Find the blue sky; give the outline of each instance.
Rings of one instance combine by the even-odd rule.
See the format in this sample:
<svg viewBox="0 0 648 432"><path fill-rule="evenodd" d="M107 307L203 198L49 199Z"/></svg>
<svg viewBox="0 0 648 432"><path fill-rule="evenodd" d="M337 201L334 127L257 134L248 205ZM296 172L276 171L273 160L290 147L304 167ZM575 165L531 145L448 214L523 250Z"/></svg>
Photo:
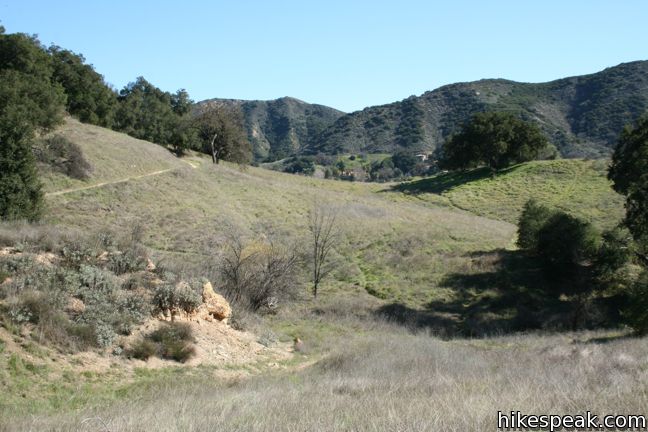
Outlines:
<svg viewBox="0 0 648 432"><path fill-rule="evenodd" d="M348 112L372 105L388 103L450 83L485 78L503 78L528 82L540 82L573 75L592 73L622 62L648 59L648 0L478 1L318 1L120 1L70 1L0 0L0 20L8 32L36 33L46 45L53 43L82 54L118 89L141 75L167 92L185 87L195 101L215 97L250 99L271 99L289 95L309 102L328 105Z"/></svg>

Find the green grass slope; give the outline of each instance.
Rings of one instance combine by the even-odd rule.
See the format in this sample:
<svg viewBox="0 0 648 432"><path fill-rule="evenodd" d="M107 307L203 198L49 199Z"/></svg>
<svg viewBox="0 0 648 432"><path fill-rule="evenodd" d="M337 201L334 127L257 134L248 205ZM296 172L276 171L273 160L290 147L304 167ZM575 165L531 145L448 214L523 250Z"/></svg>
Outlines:
<svg viewBox="0 0 648 432"><path fill-rule="evenodd" d="M43 165L40 171L45 193L49 193L70 188L77 188L95 185L100 183L116 181L142 175L146 175L157 171L180 168L187 165L162 147L107 129L96 126L81 123L75 119L68 117L63 125L48 136L60 135L79 145L84 155L92 165L92 175L89 180L83 181L70 178Z"/></svg>
<svg viewBox="0 0 648 432"><path fill-rule="evenodd" d="M97 169L88 181L77 183L99 186L57 194L53 187L48 187L49 222L80 228L91 232L106 229L121 230L140 222L146 229L146 243L156 254L156 259L181 261L188 264L201 264L216 257L223 249L228 235L236 231L251 240L264 236L296 244L305 250L308 246L307 213L317 200L340 208L338 218L343 240L337 250L337 270L322 291L362 289L391 300L418 305L440 298L439 282L447 271L458 271L470 261L470 252L511 247L516 227L508 223L487 219L458 209L428 205L415 198L404 196L399 202L380 192L384 185L330 181L279 173L251 167L244 171L231 164L212 165L207 158L177 159L160 147L105 130L76 123L68 123L64 130L69 138L81 146L87 158ZM142 154L151 173L168 170L157 174L120 181L132 173L123 167L129 153ZM61 189L65 192L70 184L60 184Z"/></svg>
<svg viewBox="0 0 648 432"><path fill-rule="evenodd" d="M340 182L286 174L250 167L244 170L227 163L216 165L198 155L180 160L157 146L108 131L76 123L69 137L81 146L92 164L114 174L103 174L100 169L86 182L90 187L54 191L48 196L49 222L96 232L106 229L121 231L139 223L145 228L145 243L153 252L155 262L203 271L216 263L233 233L251 242L266 238L293 245L304 254L308 253L308 213L316 201L337 207L341 241L334 253L335 271L325 282L321 292L323 299L375 296L386 314L397 317L407 315L428 324L444 327L465 326L466 310L478 313L477 327L486 328L487 314L496 322L519 319L516 309L510 307L511 296L529 280L536 280L534 270L520 263L517 274L504 272L502 264L513 259L506 251L514 248L515 222L524 203L531 196L589 219L601 227L611 227L622 217L622 199L611 190L605 176L605 163L598 161L561 160L529 163L510 168L493 179L484 171L478 170L462 174L448 174L385 188L384 184ZM132 151L147 155L148 172L123 180L122 155ZM487 305L493 299L502 299L499 309ZM113 147L96 145L109 139L113 140ZM93 140L86 140L90 132L96 133Z"/></svg>
<svg viewBox="0 0 648 432"><path fill-rule="evenodd" d="M487 217L517 223L521 211L526 201L531 198L584 218L602 228L610 228L620 221L624 213L623 198L611 189L611 183L606 179L608 161L604 160L573 160L537 161L514 166L500 172L496 177L492 178L488 169L478 169L467 172L449 173L441 174L434 177L396 185L393 190L405 193L431 203L442 203L445 199L451 205Z"/></svg>

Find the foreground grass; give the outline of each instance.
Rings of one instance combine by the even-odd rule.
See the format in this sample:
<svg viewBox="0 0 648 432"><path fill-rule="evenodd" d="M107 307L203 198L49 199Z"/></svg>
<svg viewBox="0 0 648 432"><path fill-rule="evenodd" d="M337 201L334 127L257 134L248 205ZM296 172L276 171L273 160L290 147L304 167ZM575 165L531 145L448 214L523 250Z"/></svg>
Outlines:
<svg viewBox="0 0 648 432"><path fill-rule="evenodd" d="M158 379L137 394L137 403L132 397L71 412L8 419L0 430L61 430L197 431L216 430L243 431L295 431L300 430L335 431L438 431L495 430L498 411L520 410L525 413L579 414L589 410L599 414L622 413L648 414L648 340L627 338L603 333L577 333L561 335L522 335L479 340L442 341L424 334L412 335L393 328L382 328L360 337L350 337L339 343L333 353L311 367L290 373L272 374L243 381L223 383L216 380L194 379Z"/></svg>

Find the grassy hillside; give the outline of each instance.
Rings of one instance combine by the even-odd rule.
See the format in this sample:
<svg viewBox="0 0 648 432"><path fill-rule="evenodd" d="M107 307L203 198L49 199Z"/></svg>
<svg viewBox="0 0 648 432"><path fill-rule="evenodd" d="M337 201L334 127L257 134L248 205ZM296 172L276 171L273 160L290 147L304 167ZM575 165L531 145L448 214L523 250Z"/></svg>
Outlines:
<svg viewBox="0 0 648 432"><path fill-rule="evenodd" d="M448 204L490 218L516 223L526 200L532 198L583 218L602 228L610 228L618 223L624 215L623 197L612 190L610 181L606 177L608 164L607 160L573 160L539 161L517 165L502 171L493 179L488 169L479 169L467 172L457 172L442 174L433 177L397 185L393 187L394 191L402 192L434 204L443 203L446 199Z"/></svg>
<svg viewBox="0 0 648 432"><path fill-rule="evenodd" d="M380 106L370 107L341 117L325 130L308 151L314 153L393 153L399 149L433 150L474 113L487 110L511 111L537 123L565 157L599 156L609 154L623 126L634 121L648 109L648 61L639 61L619 65L594 74L567 78L545 83L533 84L491 79L445 86L416 97L412 96L402 101Z"/></svg>
<svg viewBox="0 0 648 432"><path fill-rule="evenodd" d="M201 262L204 256L217 256L228 233L238 232L250 238L257 236L272 236L303 245L307 244L307 215L315 200L339 206L339 220L345 237L339 249L340 268L329 290L358 284L362 287L393 293L394 299L421 303L437 297L436 283L444 271L462 266L468 259L464 254L474 250L509 247L515 228L508 223L490 220L460 210L422 205L417 199L405 199L395 204L374 185L327 181L279 173L252 167L244 171L230 164L212 165L207 158L194 161L195 168L163 152L159 147L126 138L116 147L141 152L161 150L158 158L149 152L148 168L153 172L174 167L157 175L47 197L50 222L97 231L108 228L116 230L139 221L146 227L146 242L161 258L170 259L180 256L190 262ZM127 171L119 173L124 161L110 147L96 145L119 135L80 124L70 124L78 133L68 135L83 149L92 164L106 166L85 183L91 184L120 179ZM84 138L91 132L107 134L91 141Z"/></svg>
<svg viewBox="0 0 648 432"><path fill-rule="evenodd" d="M251 241L263 237L294 244L305 254L309 243L307 225L308 212L316 201L339 207L338 218L343 240L336 250L337 270L324 286L324 292L365 291L384 300L417 308L436 302L450 302L456 299L456 286L448 282L448 275L475 271L485 265L475 260L475 254L513 248L518 214L528 198L534 197L589 219L601 227L610 227L620 219L623 211L622 199L611 190L605 176L605 163L598 161L565 160L529 163L510 168L492 179L482 170L463 174L449 174L393 186L332 181L279 173L251 167L244 170L229 164L214 165L199 155L179 160L159 147L95 127L69 122L63 131L82 148L92 164L99 167L88 181L59 184L64 193L48 195L49 222L96 232L106 229L118 230L139 222L146 228L145 242L154 252L157 259L202 267L214 262L225 246L228 236L237 233ZM129 179L129 170L123 168L124 156L131 153L146 160L146 167L153 175ZM55 193L55 182L47 189ZM71 185L80 189L66 192ZM110 146L96 144L112 142Z"/></svg>
<svg viewBox="0 0 648 432"><path fill-rule="evenodd" d="M162 147L70 120L59 132L78 145L95 169L88 180L71 180L43 165L40 172L46 181L49 225L52 231L78 230L90 235L107 229L124 233L137 223L145 228L143 241L159 268L183 269L195 277L209 274L233 233L251 242L263 239L286 243L305 253L308 247L308 212L316 201L337 207L341 241L335 251L336 270L325 282L316 301L306 295L307 284L300 286L304 295L264 320L238 312L237 320L256 329L259 343L289 345L294 337L302 338L304 346L285 359L261 359L258 363L163 367L158 363L119 362L110 352L69 355L35 344L5 322L0 332L0 399L0 430L56 429L163 430L486 430L492 426L495 411L512 407L529 412L574 413L574 405L599 412L641 412L647 402L645 339L625 338L623 332L572 333L552 336L524 335L477 339L461 338L531 328L551 328L557 321L569 319L570 302L541 296L544 281L537 268L514 254L515 220L522 204L532 195L589 218L602 227L612 225L621 215L622 201L609 190L602 162L570 160L528 163L511 168L492 179L482 170L392 185L322 180L227 164L213 165L209 158L194 154L179 160ZM430 414L429 406L442 407L445 416Z"/></svg>
<svg viewBox="0 0 648 432"><path fill-rule="evenodd" d="M161 146L155 146L148 142L136 139L124 134L107 129L82 123L72 118L68 117L63 125L48 136L59 135L81 146L84 155L92 167L92 174L89 180L83 181L71 178L44 165L40 165L40 172L46 193L64 190L69 188L84 187L104 182L115 181L152 173L157 171L181 168L187 165Z"/></svg>

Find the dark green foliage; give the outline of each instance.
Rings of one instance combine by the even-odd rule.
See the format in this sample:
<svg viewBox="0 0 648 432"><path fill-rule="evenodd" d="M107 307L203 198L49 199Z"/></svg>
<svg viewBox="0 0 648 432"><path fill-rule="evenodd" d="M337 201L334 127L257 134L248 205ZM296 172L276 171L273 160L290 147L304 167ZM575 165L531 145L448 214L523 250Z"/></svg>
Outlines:
<svg viewBox="0 0 648 432"><path fill-rule="evenodd" d="M394 167L399 169L402 173L409 174L414 172L419 161L416 155L410 152L405 151L401 151L394 154L391 159Z"/></svg>
<svg viewBox="0 0 648 432"><path fill-rule="evenodd" d="M628 195L633 185L639 181L644 175L648 174L648 115L644 115L637 123L635 127L626 126L622 132L612 158L612 163L610 167L608 176L613 182L614 189L621 194Z"/></svg>
<svg viewBox="0 0 648 432"><path fill-rule="evenodd" d="M636 243L637 251L645 265L648 266L648 174L644 174L639 181L633 185L630 192L627 197L626 204L626 215L624 223L630 231Z"/></svg>
<svg viewBox="0 0 648 432"><path fill-rule="evenodd" d="M538 233L537 251L544 264L548 274L560 277L575 276L579 269L590 265L596 256L600 242L600 236L590 223L562 212L557 212L550 217Z"/></svg>
<svg viewBox="0 0 648 432"><path fill-rule="evenodd" d="M420 147L424 138L423 123L423 111L418 105L416 97L411 97L401 102L401 114L399 122L395 132L396 138L398 145L404 148ZM409 172L404 169L403 172Z"/></svg>
<svg viewBox="0 0 648 432"><path fill-rule="evenodd" d="M512 114L499 112L476 113L459 133L451 137L443 146L443 156L439 166L446 169L462 169L471 168L482 164L488 166L493 170L497 170L518 163L535 159L543 149L549 144L536 125L522 121Z"/></svg>
<svg viewBox="0 0 648 432"><path fill-rule="evenodd" d="M632 262L633 254L633 250L632 237L627 229L623 227L617 227L603 233L601 245L598 251L594 264L595 278L600 288L611 290L615 292L625 292L632 284L632 272L628 272L628 264Z"/></svg>
<svg viewBox="0 0 648 432"><path fill-rule="evenodd" d="M155 343L147 339L142 339L133 344L133 345L130 349L126 351L127 357L146 361L147 360L158 352L158 345Z"/></svg>
<svg viewBox="0 0 648 432"><path fill-rule="evenodd" d="M626 211L625 224L629 229L637 245L637 251L645 265L648 265L648 116L644 116L637 123L636 127L626 127L622 133L617 147L614 153L608 176L613 182L615 191L626 195Z"/></svg>
<svg viewBox="0 0 648 432"><path fill-rule="evenodd" d="M57 46L51 46L48 51L51 56L53 68L53 80L62 86L67 96L67 102L66 107L68 112L83 122L99 125L105 127L112 127L117 106L117 95L105 82L102 76L96 72L92 66L85 63L85 59L81 54L77 54Z"/></svg>
<svg viewBox="0 0 648 432"><path fill-rule="evenodd" d="M634 241L633 250L638 262L643 268L643 273L633 285L629 292L630 302L625 312L629 324L639 333L646 333L648 329L648 116L643 116L637 123L635 127L627 127L623 130L617 147L614 153L608 176L614 183L614 189L626 196L626 213L624 224L630 232Z"/></svg>
<svg viewBox="0 0 648 432"><path fill-rule="evenodd" d="M31 131L27 127L7 118L0 113L0 219L7 220L26 219L30 221L38 220L43 212L41 184L38 178L34 159L31 149ZM4 86L0 81L0 87Z"/></svg>
<svg viewBox="0 0 648 432"><path fill-rule="evenodd" d="M370 169L370 180L379 182L387 181L400 176L402 172L394 167L394 163L392 158L388 158L381 161L376 161L371 164Z"/></svg>
<svg viewBox="0 0 648 432"><path fill-rule="evenodd" d="M506 111L537 125L563 157L599 157L608 155L624 125L632 121L648 108L648 62L641 61L619 65L591 75L562 79L547 83L536 84L520 83L504 80L486 80L448 85L412 98L386 105L370 107L341 117L322 132L317 140L309 145L309 153L345 153L367 151L373 153L392 153L405 149L407 145L433 150L459 130L461 125L476 113L487 111ZM419 114L404 115L408 107L415 106L421 110L421 129L417 121Z"/></svg>
<svg viewBox="0 0 648 432"><path fill-rule="evenodd" d="M542 229L554 213L554 211L532 199L526 202L518 223L518 233L517 244L520 249L526 250L534 254L538 252L538 243L540 230Z"/></svg>
<svg viewBox="0 0 648 432"><path fill-rule="evenodd" d="M648 271L644 271L632 286L629 292L627 306L624 311L624 317L628 325L630 325L638 334L643 335L648 333Z"/></svg>
<svg viewBox="0 0 648 432"><path fill-rule="evenodd" d="M22 219L35 220L40 217L42 210L42 199L41 186L38 180L31 148L32 139L35 131L49 130L62 121L62 110L65 99L62 88L57 84L51 82L52 69L50 58L37 39L22 34L0 35L0 219Z"/></svg>
<svg viewBox="0 0 648 432"><path fill-rule="evenodd" d="M221 160L225 160L242 164L247 164L251 161L252 153L251 145L247 138L244 128L241 112L236 109L222 107L218 108L210 108L199 113L194 117L193 122L197 134L198 144L202 151L212 155L213 162L217 163Z"/></svg>
<svg viewBox="0 0 648 432"><path fill-rule="evenodd" d="M193 105L193 101L190 97L188 93L185 89L181 89L171 96L171 105L172 109L177 115L182 116L189 114Z"/></svg>
<svg viewBox="0 0 648 432"><path fill-rule="evenodd" d="M188 324L178 323L173 323L163 326L149 335L150 340L157 343L159 355L164 358L171 359L180 362L185 362L195 355L195 349L193 345L194 340L191 328Z"/></svg>
<svg viewBox="0 0 648 432"><path fill-rule="evenodd" d="M90 163L86 160L80 147L66 138L60 135L55 135L46 139L40 140L33 149L39 162L47 164L62 173L72 178L83 180L88 179L93 169Z"/></svg>
<svg viewBox="0 0 648 432"><path fill-rule="evenodd" d="M302 174L310 176L315 172L315 165L311 157L294 157L289 160L287 164L284 168L284 172Z"/></svg>
<svg viewBox="0 0 648 432"><path fill-rule="evenodd" d="M172 144L173 133L179 119L172 104L172 95L159 89L142 77L138 77L135 82L130 83L119 92L119 105L116 116L116 129L138 138L165 145Z"/></svg>

